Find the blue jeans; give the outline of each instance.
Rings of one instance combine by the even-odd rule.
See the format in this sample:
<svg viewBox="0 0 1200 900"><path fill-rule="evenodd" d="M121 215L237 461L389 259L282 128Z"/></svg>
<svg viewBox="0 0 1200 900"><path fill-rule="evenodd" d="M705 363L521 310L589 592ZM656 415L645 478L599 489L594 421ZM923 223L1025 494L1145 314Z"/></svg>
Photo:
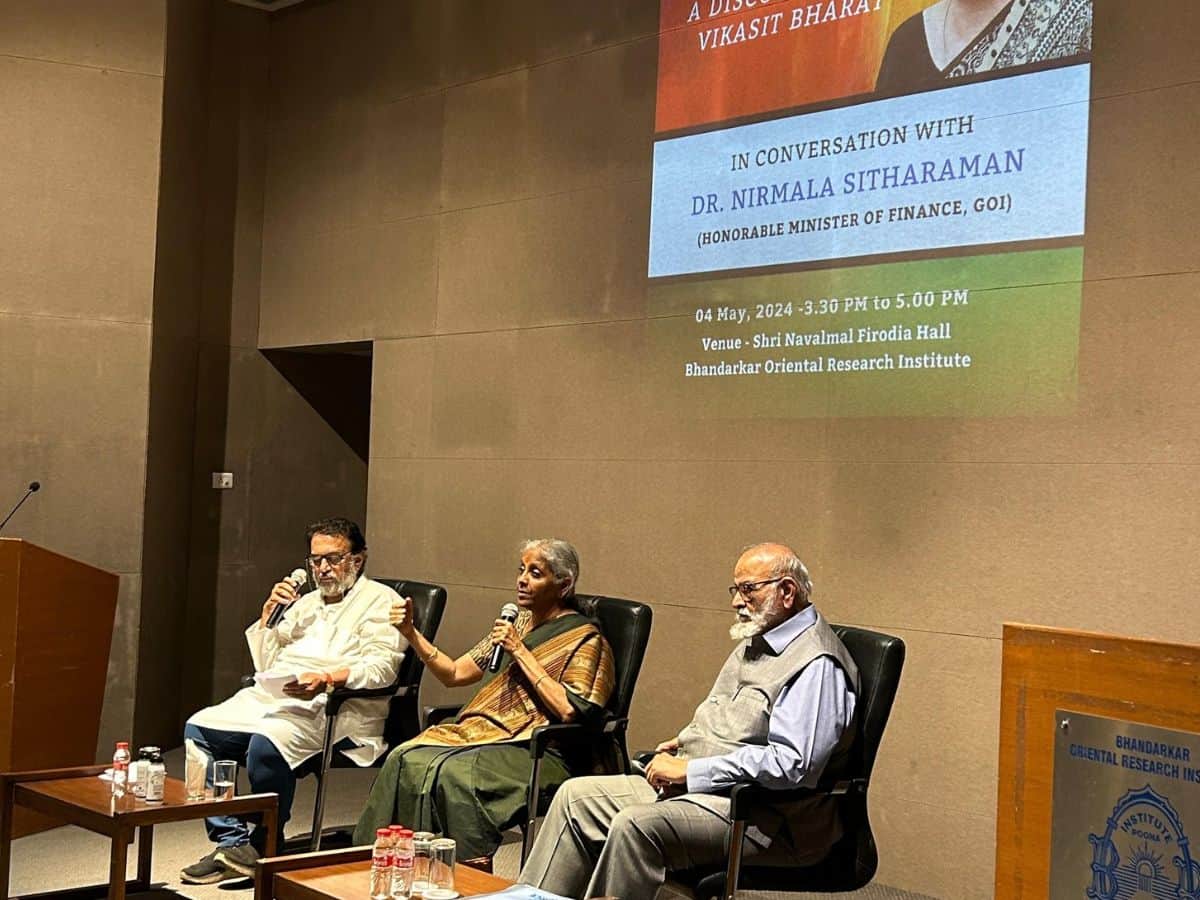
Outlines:
<svg viewBox="0 0 1200 900"><path fill-rule="evenodd" d="M278 817L277 846L282 847L284 825L289 820L298 776L315 771L321 762L319 755L305 762L296 771L292 770L272 742L263 735L201 727L188 722L184 730L184 739L193 741L210 759L205 784L212 787L212 760L235 760L246 769L252 793L276 793L278 797ZM250 843L261 853L265 852L266 835L255 817L244 819L232 816L216 816L205 819L209 839L222 848ZM336 751L353 748L353 742L345 738L336 745Z"/></svg>

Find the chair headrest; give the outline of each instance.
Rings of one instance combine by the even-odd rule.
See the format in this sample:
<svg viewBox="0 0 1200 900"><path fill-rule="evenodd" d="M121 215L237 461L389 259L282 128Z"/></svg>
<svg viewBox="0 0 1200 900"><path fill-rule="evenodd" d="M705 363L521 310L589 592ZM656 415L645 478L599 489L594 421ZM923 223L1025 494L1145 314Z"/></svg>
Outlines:
<svg viewBox="0 0 1200 900"><path fill-rule="evenodd" d="M615 687L607 707L613 715L620 717L628 715L633 693L644 657L652 622L652 609L646 604L619 598L590 595L577 595L577 601L581 612L596 621L613 651L615 673Z"/></svg>

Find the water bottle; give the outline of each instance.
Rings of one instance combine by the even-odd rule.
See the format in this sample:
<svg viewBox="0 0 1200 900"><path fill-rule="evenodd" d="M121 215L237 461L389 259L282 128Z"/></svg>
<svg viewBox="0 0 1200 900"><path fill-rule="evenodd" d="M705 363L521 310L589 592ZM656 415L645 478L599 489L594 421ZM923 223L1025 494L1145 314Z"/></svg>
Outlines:
<svg viewBox="0 0 1200 900"><path fill-rule="evenodd" d="M150 748L149 759L142 764L143 792L146 802L164 802L165 791L166 769L158 747Z"/></svg>
<svg viewBox="0 0 1200 900"><path fill-rule="evenodd" d="M118 741L114 752L112 762L112 779L111 784L113 797L121 797L125 795L130 755L128 742Z"/></svg>
<svg viewBox="0 0 1200 900"><path fill-rule="evenodd" d="M406 828L393 827L394 839L392 862L392 871L391 894L392 900L409 900L412 895L414 850L413 845L413 832Z"/></svg>
<svg viewBox="0 0 1200 900"><path fill-rule="evenodd" d="M370 877L370 892L371 900L390 900L391 894L391 865L392 841L390 828L379 828L376 833L376 839L374 844Z"/></svg>
<svg viewBox="0 0 1200 900"><path fill-rule="evenodd" d="M145 776L152 754L160 749L153 746L146 746L139 749L136 756L129 764L126 787L128 792L137 797L145 798Z"/></svg>

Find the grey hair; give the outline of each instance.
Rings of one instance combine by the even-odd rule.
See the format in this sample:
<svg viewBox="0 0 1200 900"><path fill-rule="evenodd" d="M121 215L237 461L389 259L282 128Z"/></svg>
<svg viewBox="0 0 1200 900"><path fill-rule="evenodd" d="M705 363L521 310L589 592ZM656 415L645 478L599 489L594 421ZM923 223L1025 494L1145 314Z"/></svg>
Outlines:
<svg viewBox="0 0 1200 900"><path fill-rule="evenodd" d="M805 565L793 551L785 545L769 542L747 546L742 552L759 551L774 558L773 575L777 577L790 577L797 585L802 599L806 604L811 602L813 583L810 575Z"/></svg>
<svg viewBox="0 0 1200 900"><path fill-rule="evenodd" d="M540 554L551 571L559 581L570 580L570 588L566 596L573 596L579 575L580 567L578 553L574 546L565 540L549 538L525 540L518 549L521 555L532 550Z"/></svg>

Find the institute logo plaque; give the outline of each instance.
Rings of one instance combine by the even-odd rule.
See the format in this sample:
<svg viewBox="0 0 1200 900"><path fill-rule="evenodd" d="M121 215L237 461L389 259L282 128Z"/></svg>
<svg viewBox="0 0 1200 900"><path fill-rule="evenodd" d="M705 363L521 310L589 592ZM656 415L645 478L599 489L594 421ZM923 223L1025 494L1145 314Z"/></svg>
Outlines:
<svg viewBox="0 0 1200 900"><path fill-rule="evenodd" d="M1195 900L1200 897L1200 865L1191 857L1189 843L1178 815L1168 800L1147 785L1141 789L1128 792L1119 800L1107 821L1104 833L1087 836L1093 851L1091 885L1087 891L1088 900L1121 900L1143 897Z"/></svg>
<svg viewBox="0 0 1200 900"><path fill-rule="evenodd" d="M1189 837L1200 825L1200 735L1064 710L1055 711L1055 741L1049 898L1056 900L1200 900L1200 862L1194 856Z"/></svg>

